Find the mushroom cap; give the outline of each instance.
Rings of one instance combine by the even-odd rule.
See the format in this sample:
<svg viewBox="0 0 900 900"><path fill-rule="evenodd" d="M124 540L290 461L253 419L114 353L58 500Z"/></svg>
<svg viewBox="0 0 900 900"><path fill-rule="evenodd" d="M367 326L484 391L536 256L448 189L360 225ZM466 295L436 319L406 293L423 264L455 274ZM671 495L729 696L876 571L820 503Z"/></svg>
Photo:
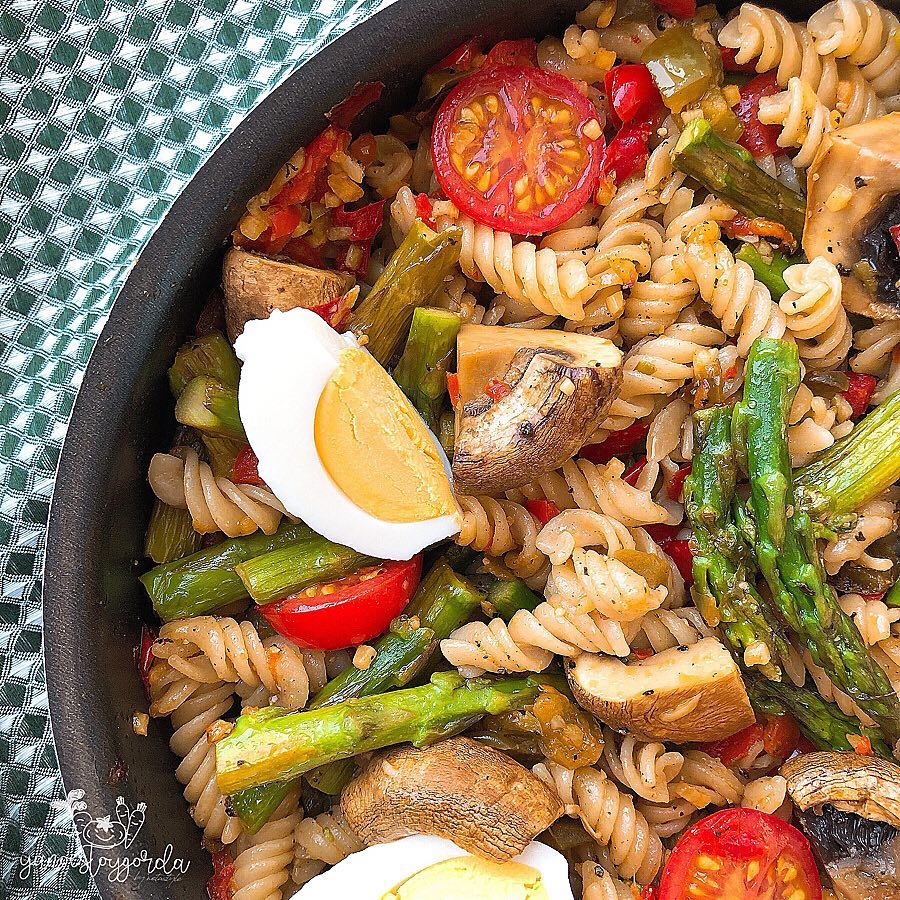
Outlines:
<svg viewBox="0 0 900 900"><path fill-rule="evenodd" d="M347 274L315 268L288 260L266 257L233 245L228 251L223 262L223 290L225 297L226 323L228 335L232 342L240 335L247 321L267 318L275 308L285 311L299 307L310 308L333 302L348 292L354 286L354 279Z"/></svg>
<svg viewBox="0 0 900 900"><path fill-rule="evenodd" d="M786 779L788 790L795 805L802 810L829 804L841 810L855 813L867 819L882 821L900 828L900 766L878 757L848 752L816 752L797 756L782 764L781 773Z"/></svg>
<svg viewBox="0 0 900 900"><path fill-rule="evenodd" d="M530 771L501 752L464 737L447 739L423 749L403 745L373 758L358 777L345 788L341 798L341 809L350 827L367 844L382 843L420 832L449 839L472 854L500 861L508 860L522 852L532 839L555 821L564 811L557 796Z"/></svg>
<svg viewBox="0 0 900 900"><path fill-rule="evenodd" d="M578 703L615 729L630 732L651 740L704 742L724 739L756 721L739 670L725 647L715 638L709 637L689 646L682 646L661 652L637 663L626 664L614 658L584 653L568 665L567 673L570 686Z"/></svg>
<svg viewBox="0 0 900 900"><path fill-rule="evenodd" d="M518 487L561 465L578 450L601 422L621 382L621 352L605 339L556 331L544 332L498 327L464 326L458 339L461 401L457 408L457 432L452 470L458 491L471 494L496 493ZM508 395L496 400L483 393L467 401L475 390L483 390L490 377L501 377L512 389ZM493 340L485 331L503 332Z"/></svg>
<svg viewBox="0 0 900 900"><path fill-rule="evenodd" d="M861 250L858 241L878 220L885 208L900 191L900 143L896 140L900 126L900 112L891 114L825 134L807 176L808 188L806 219L802 244L809 260L822 257L833 263L844 273L860 260ZM877 297L854 275L843 275L842 303L851 311L880 319L900 319L900 303L891 303Z"/></svg>

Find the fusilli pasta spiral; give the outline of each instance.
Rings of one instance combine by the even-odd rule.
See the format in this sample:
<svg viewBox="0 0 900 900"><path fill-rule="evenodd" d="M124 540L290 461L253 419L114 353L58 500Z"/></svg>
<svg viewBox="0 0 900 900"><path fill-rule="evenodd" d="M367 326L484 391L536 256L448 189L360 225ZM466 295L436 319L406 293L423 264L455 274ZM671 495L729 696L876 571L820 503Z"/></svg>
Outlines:
<svg viewBox="0 0 900 900"><path fill-rule="evenodd" d="M680 752L668 750L663 743L656 741L640 741L632 735L617 735L610 729L604 728L605 745L602 765L607 774L617 782L633 791L638 797L655 802L669 802L669 785L680 773L684 763L684 757Z"/></svg>
<svg viewBox="0 0 900 900"><path fill-rule="evenodd" d="M169 453L156 453L151 460L148 476L151 488L156 496L169 506L189 510L195 531L205 534L221 531L230 537L248 535L259 529L268 534L274 534L286 512L278 499L266 487L246 484L236 485L226 478L216 477L207 463L200 460L196 451L189 447L176 447Z"/></svg>
<svg viewBox="0 0 900 900"><path fill-rule="evenodd" d="M568 815L579 817L588 832L603 846L608 846L610 859L622 877L635 879L642 884L648 883L654 878L662 863L663 851L661 842L642 814L637 810L632 797L621 790L602 771L588 767L570 770L548 761L534 767L535 774L556 791Z"/></svg>
<svg viewBox="0 0 900 900"><path fill-rule="evenodd" d="M297 822L294 833L294 857L292 873L293 881L297 884L304 884L327 866L335 865L351 854L362 849L364 845L350 829L339 807L335 806L330 812L326 812L314 817L304 817Z"/></svg>
<svg viewBox="0 0 900 900"><path fill-rule="evenodd" d="M845 563L853 562L876 571L889 571L893 565L890 559L874 557L867 552L873 542L894 532L897 526L897 509L892 501L877 499L866 504L857 511L858 519L853 529L828 542L823 551L823 561L828 575L835 575Z"/></svg>
<svg viewBox="0 0 900 900"><path fill-rule="evenodd" d="M283 887L290 879L291 866L294 856L294 832L302 814L299 806L297 790L292 790L266 822L255 835L244 834L235 845L234 869L230 885L232 900L280 900L284 896Z"/></svg>
<svg viewBox="0 0 900 900"><path fill-rule="evenodd" d="M375 137L376 147L376 160L368 165L365 170L365 178L383 198L393 198L403 186L408 183L413 165L413 156L406 145L394 135L384 134Z"/></svg>
<svg viewBox="0 0 900 900"><path fill-rule="evenodd" d="M582 900L634 900L634 895L628 885L623 881L607 872L600 864L592 861L585 861L580 868L583 886Z"/></svg>
<svg viewBox="0 0 900 900"><path fill-rule="evenodd" d="M858 594L846 594L839 598L840 606L846 614L850 615L861 634L867 646L873 646L892 637L892 625L900 620L900 609L887 606L883 601L876 599L867 599Z"/></svg>

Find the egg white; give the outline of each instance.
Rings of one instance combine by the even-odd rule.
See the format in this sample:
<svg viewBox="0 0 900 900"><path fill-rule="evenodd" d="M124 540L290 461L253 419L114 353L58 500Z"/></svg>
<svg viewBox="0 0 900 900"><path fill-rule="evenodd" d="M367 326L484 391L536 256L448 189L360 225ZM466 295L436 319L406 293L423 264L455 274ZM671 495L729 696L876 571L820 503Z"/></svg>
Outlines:
<svg viewBox="0 0 900 900"><path fill-rule="evenodd" d="M422 870L449 859L471 855L448 840L428 835L414 835L391 843L372 846L351 855L329 870L315 877L294 896L305 900L333 900L352 897L356 900L380 900L387 892ZM566 860L559 852L541 843L532 841L514 860L540 871L549 900L573 900ZM445 897L440 900L465 900L465 898Z"/></svg>
<svg viewBox="0 0 900 900"><path fill-rule="evenodd" d="M314 427L316 411L322 391L337 367L342 352L359 344L351 333L339 334L318 315L299 307L286 312L275 310L268 319L249 321L235 344L235 351L243 363L239 386L239 411L249 442L259 460L259 474L287 510L327 539L350 547L358 552L384 559L407 560L424 548L459 532L459 517L447 515L417 522L389 522L375 517L352 502L336 484L322 464L315 442ZM450 466L441 446L429 433L449 479Z"/></svg>

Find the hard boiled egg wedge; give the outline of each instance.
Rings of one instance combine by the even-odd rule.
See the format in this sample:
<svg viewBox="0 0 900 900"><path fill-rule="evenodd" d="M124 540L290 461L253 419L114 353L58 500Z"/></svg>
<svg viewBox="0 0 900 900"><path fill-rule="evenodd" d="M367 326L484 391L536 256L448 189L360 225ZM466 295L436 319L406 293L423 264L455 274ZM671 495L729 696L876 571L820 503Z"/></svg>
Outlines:
<svg viewBox="0 0 900 900"><path fill-rule="evenodd" d="M250 444L259 459L259 474L287 510L326 538L372 556L385 559L408 559L420 550L459 531L460 520L450 481L450 466L443 451L410 402L379 363L349 334L338 334L321 317L308 310L299 308L284 312L275 310L268 319L249 322L234 346L243 363L239 387L239 412Z"/></svg>
<svg viewBox="0 0 900 900"><path fill-rule="evenodd" d="M415 835L391 843L372 846L348 857L326 872L312 879L296 896L302 900L333 900L351 897L355 900L573 900L566 860L558 851L538 842L531 842L520 855L505 863L486 860L467 853L448 840L428 835Z"/></svg>

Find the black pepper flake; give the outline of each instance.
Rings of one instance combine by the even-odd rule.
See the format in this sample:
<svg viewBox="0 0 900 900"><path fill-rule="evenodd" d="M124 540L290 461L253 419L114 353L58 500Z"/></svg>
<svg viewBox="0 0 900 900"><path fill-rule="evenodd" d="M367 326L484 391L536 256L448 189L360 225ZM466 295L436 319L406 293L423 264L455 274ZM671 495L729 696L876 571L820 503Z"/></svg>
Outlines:
<svg viewBox="0 0 900 900"><path fill-rule="evenodd" d="M655 691L653 689L649 689L643 692L643 696L647 696L648 697L654 695Z"/></svg>

